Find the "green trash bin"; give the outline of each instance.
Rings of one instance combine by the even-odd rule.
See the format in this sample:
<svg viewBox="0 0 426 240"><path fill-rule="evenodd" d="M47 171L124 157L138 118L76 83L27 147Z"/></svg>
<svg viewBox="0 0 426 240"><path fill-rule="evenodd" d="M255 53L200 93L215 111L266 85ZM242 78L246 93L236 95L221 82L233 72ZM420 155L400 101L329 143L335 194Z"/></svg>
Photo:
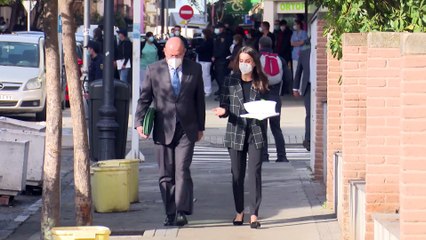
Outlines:
<svg viewBox="0 0 426 240"><path fill-rule="evenodd" d="M130 90L129 83L115 79L114 82L115 99L114 104L116 111L116 117L115 119L119 126L119 127L116 133L115 149L116 157L114 158L121 159L125 158L126 153L126 149L128 126L129 112ZM100 149L99 142L99 131L97 125L100 119L99 110L103 104L103 97L104 93L103 86L103 80L96 80L90 83L89 92L90 96L89 105L89 137L90 151L92 160L97 161L99 160L99 153Z"/></svg>

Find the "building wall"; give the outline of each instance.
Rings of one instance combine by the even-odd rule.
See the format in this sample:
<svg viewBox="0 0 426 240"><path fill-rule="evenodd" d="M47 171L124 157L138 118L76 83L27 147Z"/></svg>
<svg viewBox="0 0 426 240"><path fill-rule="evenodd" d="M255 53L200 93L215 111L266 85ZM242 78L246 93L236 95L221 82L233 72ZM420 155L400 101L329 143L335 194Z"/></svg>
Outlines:
<svg viewBox="0 0 426 240"><path fill-rule="evenodd" d="M395 231L400 232L400 239L407 240L426 239L426 70L426 34L390 33L369 33L367 34L345 34L343 42L343 57L340 63L328 56L328 107L327 126L328 162L332 164L331 155L341 147L343 158L343 213L339 216L344 239L352 239L351 227L348 220L349 204L349 180L362 179L366 181L365 192L365 240L374 240L373 216L379 213L396 214L399 224L384 224L385 228L393 227ZM333 203L333 184L336 176L327 176L327 202ZM339 74L339 69L342 69L342 86L336 84L335 79ZM327 173L334 173L332 165L328 165Z"/></svg>

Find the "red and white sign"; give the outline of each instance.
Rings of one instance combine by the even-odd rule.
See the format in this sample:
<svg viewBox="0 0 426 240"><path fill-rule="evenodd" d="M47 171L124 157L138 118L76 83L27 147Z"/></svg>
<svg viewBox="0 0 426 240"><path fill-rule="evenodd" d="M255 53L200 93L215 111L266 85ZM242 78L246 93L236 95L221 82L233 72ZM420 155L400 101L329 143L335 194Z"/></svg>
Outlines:
<svg viewBox="0 0 426 240"><path fill-rule="evenodd" d="M188 20L192 18L194 14L193 8L192 7L188 5L185 5L180 8L179 13L180 17L185 20Z"/></svg>

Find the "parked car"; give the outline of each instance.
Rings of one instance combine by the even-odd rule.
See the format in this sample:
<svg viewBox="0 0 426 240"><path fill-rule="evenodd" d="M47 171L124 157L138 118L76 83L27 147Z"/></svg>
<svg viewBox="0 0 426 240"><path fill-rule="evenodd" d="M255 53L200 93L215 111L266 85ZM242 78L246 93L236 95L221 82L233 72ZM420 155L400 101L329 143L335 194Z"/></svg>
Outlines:
<svg viewBox="0 0 426 240"><path fill-rule="evenodd" d="M11 113L35 113L37 121L45 121L46 117L46 94L44 37L36 34L29 34L23 35L9 34L0 36L0 114Z"/></svg>

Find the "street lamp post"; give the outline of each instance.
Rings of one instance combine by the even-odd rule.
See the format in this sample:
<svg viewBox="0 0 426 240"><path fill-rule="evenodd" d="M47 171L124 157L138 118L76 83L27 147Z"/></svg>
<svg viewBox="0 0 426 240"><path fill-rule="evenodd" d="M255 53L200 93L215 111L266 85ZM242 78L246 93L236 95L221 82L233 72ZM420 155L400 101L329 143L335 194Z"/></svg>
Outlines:
<svg viewBox="0 0 426 240"><path fill-rule="evenodd" d="M103 79L103 85L104 91L103 104L99 110L100 118L99 122L97 124L98 130L99 128L100 151L98 156L100 160L115 159L116 157L115 148L116 136L115 136L118 125L115 119L116 113L117 112L114 106L114 68L113 63L114 51L114 47L113 43L114 39L114 23L113 0L105 0L104 3L104 56Z"/></svg>

